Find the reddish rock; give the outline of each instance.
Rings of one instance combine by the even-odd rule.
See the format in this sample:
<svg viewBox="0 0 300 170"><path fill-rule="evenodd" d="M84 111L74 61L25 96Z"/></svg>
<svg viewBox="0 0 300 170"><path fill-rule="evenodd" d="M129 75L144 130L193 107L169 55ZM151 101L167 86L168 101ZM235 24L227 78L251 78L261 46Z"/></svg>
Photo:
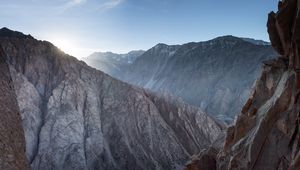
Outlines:
<svg viewBox="0 0 300 170"><path fill-rule="evenodd" d="M0 45L0 170L21 170L28 169L27 162L25 155L25 141L24 134L21 122L21 119L14 89L13 85L8 66L5 61L3 55L2 48Z"/></svg>
<svg viewBox="0 0 300 170"><path fill-rule="evenodd" d="M268 31L272 45L282 56L277 59L264 62L263 72L261 76L257 81L252 95L243 108L241 113L236 120L235 124L228 129L224 147L217 156L217 169L266 169L270 170L281 169L288 169L293 170L300 169L300 131L299 127L300 119L300 51L300 23L300 0L286 0L278 3L279 12L275 13L273 12L269 14L268 25Z"/></svg>
<svg viewBox="0 0 300 170"><path fill-rule="evenodd" d="M216 160L217 150L211 148L207 150L204 150L199 154L198 155L193 157L191 162L186 165L186 170L216 170L217 166L216 165Z"/></svg>
<svg viewBox="0 0 300 170"><path fill-rule="evenodd" d="M234 124L228 128L224 146L215 158L217 169L222 170L238 170L242 169L249 170L287 170L300 170L300 0L286 0L280 1L278 6L279 10L278 13L270 12L268 22L268 31L272 45L281 55L277 59L264 62L263 71L254 88L251 96L241 111ZM187 166L191 169L200 169L207 164L214 168L211 162L214 158L208 159L204 159L206 155L200 155L197 160Z"/></svg>
<svg viewBox="0 0 300 170"><path fill-rule="evenodd" d="M272 12L269 14L267 26L268 27L268 31L272 46L276 49L279 54L283 55L284 53L284 51L281 40L280 39L279 34L276 27L276 14L273 12Z"/></svg>

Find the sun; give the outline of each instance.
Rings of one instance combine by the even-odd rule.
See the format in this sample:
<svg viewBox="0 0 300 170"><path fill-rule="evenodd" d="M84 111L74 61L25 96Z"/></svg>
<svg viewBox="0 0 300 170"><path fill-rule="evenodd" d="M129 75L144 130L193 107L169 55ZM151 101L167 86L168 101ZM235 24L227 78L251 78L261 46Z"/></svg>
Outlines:
<svg viewBox="0 0 300 170"><path fill-rule="evenodd" d="M77 43L79 42L72 40L74 39L62 38L51 38L50 41L53 44L65 53L77 58L77 59L81 59L89 55L93 52L95 52L91 49L87 48L88 49L80 47L83 46Z"/></svg>
<svg viewBox="0 0 300 170"><path fill-rule="evenodd" d="M62 34L58 34L56 35L49 35L49 36L46 40L50 42L61 50L65 53L77 58L77 59L81 60L82 58L86 57L97 50L93 49L95 48L84 48L84 43L80 41L74 37L65 35L65 36L60 35Z"/></svg>
<svg viewBox="0 0 300 170"><path fill-rule="evenodd" d="M72 42L70 40L61 38L55 38L51 40L52 43L64 52L68 54L73 55L76 50L76 48L74 44L72 44Z"/></svg>

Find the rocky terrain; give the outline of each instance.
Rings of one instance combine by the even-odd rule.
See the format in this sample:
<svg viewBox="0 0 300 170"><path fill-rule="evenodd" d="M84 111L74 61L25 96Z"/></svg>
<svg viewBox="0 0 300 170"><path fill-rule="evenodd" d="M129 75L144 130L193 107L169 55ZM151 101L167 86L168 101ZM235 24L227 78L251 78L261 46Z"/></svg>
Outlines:
<svg viewBox="0 0 300 170"><path fill-rule="evenodd" d="M286 0L278 2L278 13L270 12L268 22L268 31L272 45L280 55L277 59L271 60L264 63L263 71L253 90L252 94L244 106L234 125L228 128L224 148L218 153L212 151L212 149L202 151L187 167L187 169L232 169L259 170L263 169L274 170L296 170L300 169L300 131L299 127L300 121L300 55L300 0Z"/></svg>
<svg viewBox="0 0 300 170"><path fill-rule="evenodd" d="M198 109L191 106L166 94L160 95L124 83L109 76L64 53L47 41L39 41L29 36L3 28L0 32L0 44L3 48L5 59L8 64L16 93L18 103L22 117L22 122L25 134L26 144L26 156L32 169L73 169L173 169L182 166L190 156L211 145L216 145L215 140L219 139L222 132L223 125Z"/></svg>
<svg viewBox="0 0 300 170"><path fill-rule="evenodd" d="M232 37L234 36L224 36L209 41L196 43L190 43L182 45L171 45L159 44L144 53L118 75L117 78L132 84L159 92L160 91L166 91L181 98L188 103L193 105L199 107L206 112L211 114L219 119L230 123L238 113L249 96L254 83L261 71L261 62L274 58L277 54L271 46L266 42L251 39Z"/></svg>
<svg viewBox="0 0 300 170"><path fill-rule="evenodd" d="M83 61L87 63L90 66L102 71L107 74L112 75L110 76L117 77L121 74L124 69L130 65L135 61L137 57L141 56L144 52L143 50L138 50L136 51L132 51L128 53L124 54L118 54L110 52L96 52L85 58L83 58Z"/></svg>
<svg viewBox="0 0 300 170"><path fill-rule="evenodd" d="M13 83L10 74L9 68L7 64L5 59L5 55L2 50L2 48L0 45L0 107L0 169L7 170L23 170L28 168L26 159L25 154L25 141L24 134L22 126L21 118L15 92Z"/></svg>

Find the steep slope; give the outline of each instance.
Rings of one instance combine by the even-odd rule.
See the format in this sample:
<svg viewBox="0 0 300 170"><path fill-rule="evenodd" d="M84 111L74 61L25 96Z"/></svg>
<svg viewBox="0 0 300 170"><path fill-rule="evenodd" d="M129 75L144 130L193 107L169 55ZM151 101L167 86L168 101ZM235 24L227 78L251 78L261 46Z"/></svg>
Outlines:
<svg viewBox="0 0 300 170"><path fill-rule="evenodd" d="M273 46L281 56L277 60L269 62L265 64L264 71L260 79L257 83L254 91L238 118L235 126L229 128L226 141L223 152L220 155L220 167L227 167L231 169L237 168L254 169L300 169L300 134L299 130L300 108L300 74L299 70L300 66L300 23L300 0L287 0L282 2L280 1L278 7L278 13L270 12L268 22L268 30L271 42Z"/></svg>
<svg viewBox="0 0 300 170"><path fill-rule="evenodd" d="M212 114L222 120L231 122L246 101L256 78L259 74L261 69L261 62L272 58L277 55L270 45L257 45L236 37L230 36L224 36L206 42L192 43L181 45L170 46L163 44L159 44L147 51L141 56L136 59L131 65L118 76L118 78L127 82L133 84L156 91L167 91L174 95L182 98L188 103L198 107L207 112Z"/></svg>
<svg viewBox="0 0 300 170"><path fill-rule="evenodd" d="M10 36L10 34L1 34L3 28L0 32L0 43L3 47L11 72L23 121L26 140L26 154L33 169L170 169L183 164L190 155L212 144L221 132L221 125L199 110L177 100L162 96L158 96L139 88L134 87L110 77L102 72L92 68L70 56L65 54L48 42L36 40L29 36Z"/></svg>
<svg viewBox="0 0 300 170"><path fill-rule="evenodd" d="M20 113L12 81L7 63L6 63L4 54L0 45L0 85L1 83L0 90L0 169L11 170L23 170L28 168L27 163L25 155L25 141L24 134L22 126Z"/></svg>
<svg viewBox="0 0 300 170"><path fill-rule="evenodd" d="M268 22L268 30L271 42L273 46L281 56L273 60L264 63L263 73L257 82L254 90L238 117L234 125L228 128L227 135L224 147L215 160L217 164L210 166L219 169L234 169L259 170L263 169L272 170L300 170L300 131L299 127L300 123L300 74L299 70L300 66L300 9L300 0L287 0L279 2L279 9L278 13L270 12ZM197 167L193 164L189 165L189 169L200 169L205 164L204 157L210 156L207 154L202 154L198 160L204 161L202 165Z"/></svg>
<svg viewBox="0 0 300 170"><path fill-rule="evenodd" d="M117 77L117 75L120 75L124 68L128 66L134 62L137 57L141 56L144 52L145 51L139 50L137 51L130 51L129 53L123 54L117 54L109 52L96 52L85 58L83 58L83 62L84 61L89 65L110 75L114 77Z"/></svg>
<svg viewBox="0 0 300 170"><path fill-rule="evenodd" d="M261 40L258 40L250 38L240 38L243 40L251 43L257 45L271 45L271 43L270 42L266 42Z"/></svg>

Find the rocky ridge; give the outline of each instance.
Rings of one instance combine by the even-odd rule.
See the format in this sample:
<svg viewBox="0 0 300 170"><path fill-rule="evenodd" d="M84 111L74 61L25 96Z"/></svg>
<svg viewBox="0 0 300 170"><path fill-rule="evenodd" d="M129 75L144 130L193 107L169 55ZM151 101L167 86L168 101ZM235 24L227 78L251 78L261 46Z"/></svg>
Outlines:
<svg viewBox="0 0 300 170"><path fill-rule="evenodd" d="M197 161L191 162L186 169L206 169L202 167L207 163L211 165L208 169L232 169L258 170L262 169L275 170L284 169L295 170L300 169L300 131L299 127L300 119L300 74L299 70L300 66L300 0L287 0L278 2L278 13L270 12L268 22L268 31L272 45L277 50L280 55L277 59L271 60L264 63L263 71L257 82L252 94L244 106L233 126L230 126L227 131L227 135L224 146L219 153L212 156L211 152L203 152L197 157ZM205 158L209 156L215 162L209 161Z"/></svg>
<svg viewBox="0 0 300 170"><path fill-rule="evenodd" d="M158 95L140 88L129 85L113 78L64 53L47 41L40 41L17 32L8 31L4 28L0 30L0 44L3 48L6 62L8 63L22 117L22 122L25 134L26 144L26 155L32 169L147 169L171 169L182 166L191 155L213 144L222 132L223 125L198 109L167 95Z"/></svg>
<svg viewBox="0 0 300 170"><path fill-rule="evenodd" d="M110 52L96 52L83 59L83 61L87 63L88 65L97 69L104 72L105 73L114 77L118 77L122 72L127 67L133 63L136 59L144 53L144 51L142 50L138 50L134 51L131 51L125 54L118 54Z"/></svg>
<svg viewBox="0 0 300 170"><path fill-rule="evenodd" d="M189 43L181 45L173 45L159 44L144 53L118 75L117 78L132 84L158 92L162 91L166 91L181 98L188 103L200 108L204 111L223 121L231 123L249 97L250 91L261 71L261 63L266 60L273 59L277 54L271 46L255 40L248 39L231 36L223 36L209 41L194 43Z"/></svg>

